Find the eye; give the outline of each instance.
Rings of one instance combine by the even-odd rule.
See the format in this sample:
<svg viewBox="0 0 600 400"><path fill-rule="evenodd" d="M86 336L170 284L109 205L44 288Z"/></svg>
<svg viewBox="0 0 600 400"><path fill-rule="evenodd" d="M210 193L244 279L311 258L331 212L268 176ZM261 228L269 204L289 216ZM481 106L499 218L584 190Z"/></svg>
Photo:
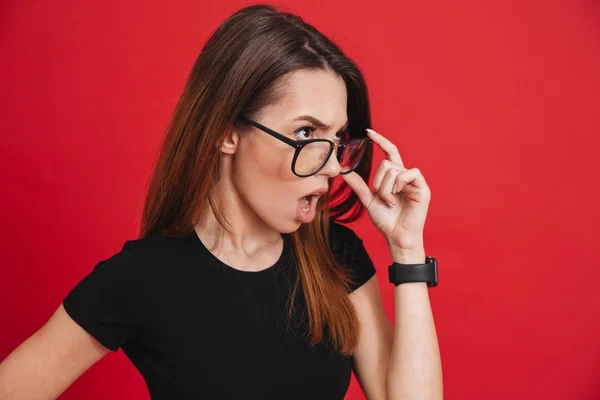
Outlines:
<svg viewBox="0 0 600 400"><path fill-rule="evenodd" d="M298 138L302 140L306 140L310 139L311 134L317 129L316 127L311 125L307 125L300 128L295 131L294 132L294 133Z"/></svg>

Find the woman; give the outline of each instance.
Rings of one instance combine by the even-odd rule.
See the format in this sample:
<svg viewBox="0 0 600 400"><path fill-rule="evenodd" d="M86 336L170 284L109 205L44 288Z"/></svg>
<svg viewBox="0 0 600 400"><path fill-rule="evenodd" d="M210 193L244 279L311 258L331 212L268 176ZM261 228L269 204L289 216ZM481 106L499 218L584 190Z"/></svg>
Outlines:
<svg viewBox="0 0 600 400"><path fill-rule="evenodd" d="M387 242L394 262L405 264L424 263L423 229L430 197L429 189L418 168L406 169L394 144L370 129L370 114L366 87L359 69L327 38L296 16L259 4L236 12L217 28L197 59L169 124L146 200L140 238L126 242L120 252L101 262L69 293L47 324L9 355L0 367L0 398L55 398L106 353L121 348L144 377L152 399L226 399L235 398L278 399L342 399L347 391L352 368L368 399L442 398L441 366L426 282L411 282L395 288L396 326L395 331L384 312L374 269L361 241L352 230L337 223L356 220L365 210ZM388 154L374 176L372 192L366 184L371 169L372 141ZM330 187L338 175L343 179L335 188Z"/></svg>

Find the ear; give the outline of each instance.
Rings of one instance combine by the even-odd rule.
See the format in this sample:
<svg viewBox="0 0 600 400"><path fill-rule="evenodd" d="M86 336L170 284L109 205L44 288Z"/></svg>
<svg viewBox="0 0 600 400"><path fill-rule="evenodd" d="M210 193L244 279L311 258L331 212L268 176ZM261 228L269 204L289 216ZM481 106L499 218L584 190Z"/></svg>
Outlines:
<svg viewBox="0 0 600 400"><path fill-rule="evenodd" d="M220 151L225 154L235 154L238 146L239 140L239 134L235 128L231 128L225 135L221 146Z"/></svg>

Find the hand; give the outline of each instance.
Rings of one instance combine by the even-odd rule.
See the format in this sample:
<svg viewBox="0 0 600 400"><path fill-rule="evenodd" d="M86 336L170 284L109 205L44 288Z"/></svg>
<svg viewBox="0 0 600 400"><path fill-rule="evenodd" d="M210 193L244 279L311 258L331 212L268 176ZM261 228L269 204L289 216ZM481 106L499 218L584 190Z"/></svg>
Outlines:
<svg viewBox="0 0 600 400"><path fill-rule="evenodd" d="M423 233L426 216L431 196L431 192L423 176L418 168L406 169L403 163L397 148L391 141L371 129L367 129L369 136L386 154L386 159L381 162L373 180L373 192L359 174L352 172L341 176L357 195L375 226L384 236L389 245L395 246L401 249L413 249L423 247Z"/></svg>

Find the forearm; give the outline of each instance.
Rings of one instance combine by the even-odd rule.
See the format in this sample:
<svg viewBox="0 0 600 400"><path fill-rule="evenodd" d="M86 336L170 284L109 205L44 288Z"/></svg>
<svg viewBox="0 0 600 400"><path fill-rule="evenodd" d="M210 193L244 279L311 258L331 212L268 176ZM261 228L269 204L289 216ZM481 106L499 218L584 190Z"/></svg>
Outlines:
<svg viewBox="0 0 600 400"><path fill-rule="evenodd" d="M394 339L387 372L387 391L389 400L411 400L416 399L437 400L443 398L442 372L440 355L427 286L426 282L411 282L400 284L394 288L395 318ZM425 252L423 248L403 251L392 247L391 252L393 261L404 264L417 264L425 262Z"/></svg>

